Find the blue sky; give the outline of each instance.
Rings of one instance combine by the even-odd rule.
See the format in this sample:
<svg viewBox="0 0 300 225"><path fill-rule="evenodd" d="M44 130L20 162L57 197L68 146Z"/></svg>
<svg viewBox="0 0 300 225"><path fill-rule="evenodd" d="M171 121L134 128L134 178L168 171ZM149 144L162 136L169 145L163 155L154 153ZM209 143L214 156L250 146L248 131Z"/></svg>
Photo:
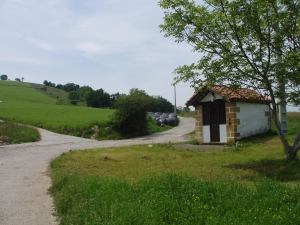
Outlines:
<svg viewBox="0 0 300 225"><path fill-rule="evenodd" d="M40 83L47 80L57 84L75 83L81 86L88 85L95 89L103 88L107 92L111 94L118 92L127 94L131 88L137 88L145 91L150 95L160 95L174 104L174 89L171 85L174 77L173 70L180 65L189 64L199 59L199 54L192 52L192 48L186 44L176 44L172 38L165 38L158 27L163 21L163 10L157 6L157 1L125 0L83 0L0 0L1 33L0 38L0 74L7 74L10 80L23 77L25 82ZM177 85L176 92L177 106L184 106L185 102L193 95L193 90L187 82Z"/></svg>
<svg viewBox="0 0 300 225"><path fill-rule="evenodd" d="M174 88L172 84L174 77L173 71L176 67L198 61L201 57L199 53L192 52L192 47L184 43L176 44L172 38L165 38L163 33L160 33L159 24L163 23L163 10L159 8L155 0L148 1L134 0L40 0L0 0L0 28L1 32L0 39L0 74L7 74L10 80L23 77L25 82L42 83L47 80L57 84L75 83L81 86L88 85L96 90L102 88L110 94L117 93L128 93L131 88L137 88L145 91L150 95L159 95L167 99L174 104ZM181 83L176 86L176 106L184 106L185 102L195 93L188 83ZM288 107L289 111L295 111L299 108Z"/></svg>

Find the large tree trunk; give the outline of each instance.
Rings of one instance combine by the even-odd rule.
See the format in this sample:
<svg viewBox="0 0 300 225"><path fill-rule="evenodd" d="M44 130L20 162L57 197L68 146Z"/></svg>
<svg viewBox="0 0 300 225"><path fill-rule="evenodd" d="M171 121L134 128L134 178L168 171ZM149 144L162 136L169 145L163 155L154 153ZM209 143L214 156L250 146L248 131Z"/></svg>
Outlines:
<svg viewBox="0 0 300 225"><path fill-rule="evenodd" d="M295 159L297 155L297 151L292 147L294 146L287 146L289 147L285 148L286 159L289 160L293 160Z"/></svg>
<svg viewBox="0 0 300 225"><path fill-rule="evenodd" d="M293 143L292 146L288 146L290 147L286 150L285 148L286 155L286 159L288 160L292 160L296 158L297 154L297 153L300 149L300 130L295 138Z"/></svg>
<svg viewBox="0 0 300 225"><path fill-rule="evenodd" d="M290 146L287 141L282 132L278 123L276 109L272 111L272 117L274 121L275 127L279 136L280 139L283 145L285 154L287 160L293 160L295 159L300 148L300 130L294 140L293 144Z"/></svg>

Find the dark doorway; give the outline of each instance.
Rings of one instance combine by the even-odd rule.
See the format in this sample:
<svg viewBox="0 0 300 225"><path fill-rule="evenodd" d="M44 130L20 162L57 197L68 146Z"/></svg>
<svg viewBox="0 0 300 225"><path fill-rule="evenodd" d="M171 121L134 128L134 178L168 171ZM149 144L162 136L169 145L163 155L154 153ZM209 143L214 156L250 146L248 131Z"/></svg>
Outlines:
<svg viewBox="0 0 300 225"><path fill-rule="evenodd" d="M209 103L203 104L203 125L209 125L210 127L210 141L213 142L220 142L220 124L226 124L225 106L225 102L217 102L219 103L213 102L215 103Z"/></svg>
<svg viewBox="0 0 300 225"><path fill-rule="evenodd" d="M210 134L211 142L220 142L220 138L219 121L219 105L211 105L210 108Z"/></svg>

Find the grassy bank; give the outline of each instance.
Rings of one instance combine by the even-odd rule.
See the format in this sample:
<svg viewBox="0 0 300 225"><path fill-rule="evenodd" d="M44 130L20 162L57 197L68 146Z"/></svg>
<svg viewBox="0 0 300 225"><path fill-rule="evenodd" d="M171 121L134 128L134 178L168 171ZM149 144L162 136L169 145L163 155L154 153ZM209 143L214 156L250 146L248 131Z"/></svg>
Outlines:
<svg viewBox="0 0 300 225"><path fill-rule="evenodd" d="M38 141L40 140L40 136L39 132L35 128L17 124L10 122L0 122L0 136L6 136L12 139L12 144L16 144L28 142L33 142Z"/></svg>
<svg viewBox="0 0 300 225"><path fill-rule="evenodd" d="M249 138L241 141L242 147L233 147L227 148L222 151L204 151L182 150L175 149L171 144L156 144L152 146L144 145L80 151L72 151L63 154L51 162L52 179L53 183L50 192L53 196L58 215L61 220L61 224L223 224L299 224L300 220L297 215L300 209L299 201L300 193L299 178L300 180L299 160L287 162L278 136L272 133ZM300 123L297 119L300 114L295 114L293 125L295 131L300 129ZM291 141L295 134L291 133L286 137Z"/></svg>

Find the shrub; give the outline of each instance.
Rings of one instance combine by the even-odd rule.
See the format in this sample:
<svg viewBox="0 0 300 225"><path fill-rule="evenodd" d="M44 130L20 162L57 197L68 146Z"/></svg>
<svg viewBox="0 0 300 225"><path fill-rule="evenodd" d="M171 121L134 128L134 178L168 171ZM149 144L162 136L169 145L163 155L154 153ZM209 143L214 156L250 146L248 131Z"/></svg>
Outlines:
<svg viewBox="0 0 300 225"><path fill-rule="evenodd" d="M77 101L76 100L72 100L69 102L73 105L77 105Z"/></svg>
<svg viewBox="0 0 300 225"><path fill-rule="evenodd" d="M125 136L140 136L148 133L147 130L147 101L145 101L144 96L134 95L130 95L121 97L116 101L117 109L112 119L112 124L113 128Z"/></svg>

